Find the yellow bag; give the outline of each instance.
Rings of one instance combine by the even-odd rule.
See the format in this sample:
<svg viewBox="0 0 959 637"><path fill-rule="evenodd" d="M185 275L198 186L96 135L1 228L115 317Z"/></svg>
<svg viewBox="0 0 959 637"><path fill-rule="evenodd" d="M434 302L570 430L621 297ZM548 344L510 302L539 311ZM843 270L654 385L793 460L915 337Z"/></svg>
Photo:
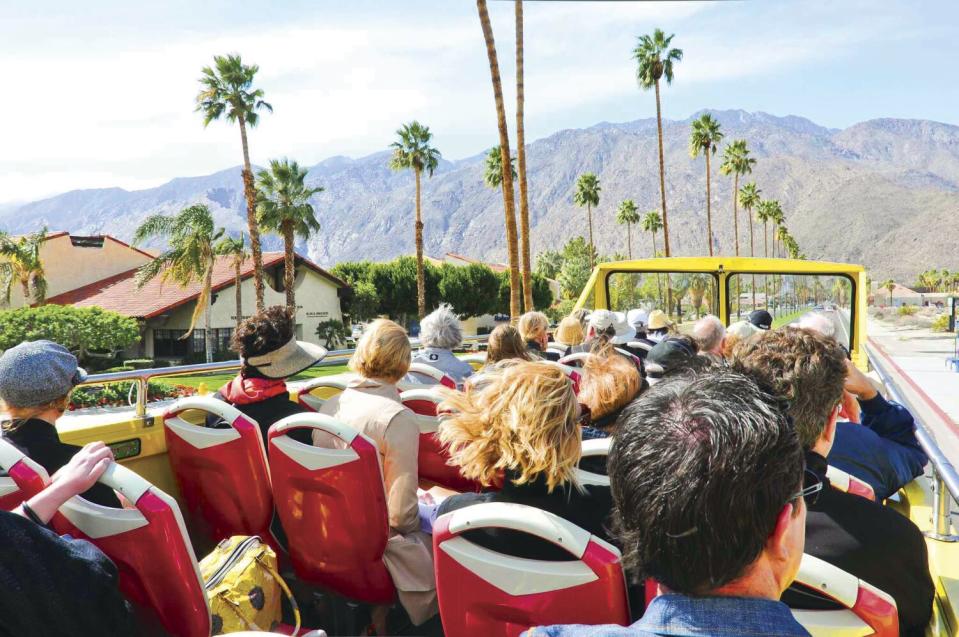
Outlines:
<svg viewBox="0 0 959 637"><path fill-rule="evenodd" d="M300 617L298 608L288 586L277 572L277 559L273 550L256 536L234 536L220 542L216 549L202 560L199 565L210 607L212 622L211 634L215 635L243 631L270 631L280 623L281 617L280 589L288 597L294 612L296 623L295 637L300 629Z"/></svg>

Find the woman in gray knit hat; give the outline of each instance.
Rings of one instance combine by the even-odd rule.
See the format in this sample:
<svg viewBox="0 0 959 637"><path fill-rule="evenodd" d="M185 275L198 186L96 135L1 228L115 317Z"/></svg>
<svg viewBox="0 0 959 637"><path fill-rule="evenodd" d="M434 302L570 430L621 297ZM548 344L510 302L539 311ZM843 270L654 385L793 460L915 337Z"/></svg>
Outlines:
<svg viewBox="0 0 959 637"><path fill-rule="evenodd" d="M68 408L70 394L74 387L86 379L86 371L78 367L77 358L62 346L46 339L23 343L7 350L0 357L0 400L9 419L2 423L3 436L46 470L51 476L68 463L81 448L61 442L55 424ZM121 504L113 490L97 482L81 496L97 504L120 508Z"/></svg>

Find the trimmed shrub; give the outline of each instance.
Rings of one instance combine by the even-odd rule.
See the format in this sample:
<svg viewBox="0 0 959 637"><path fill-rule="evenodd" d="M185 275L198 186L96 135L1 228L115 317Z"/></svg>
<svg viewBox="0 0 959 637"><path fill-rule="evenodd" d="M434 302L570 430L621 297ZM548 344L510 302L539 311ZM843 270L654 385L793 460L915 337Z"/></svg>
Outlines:
<svg viewBox="0 0 959 637"><path fill-rule="evenodd" d="M155 363L153 359L129 359L125 361L124 360L123 365L137 370L142 369L149 369L155 367Z"/></svg>
<svg viewBox="0 0 959 637"><path fill-rule="evenodd" d="M898 308L898 312L899 316L912 316L918 313L918 308L914 306L907 305L903 305Z"/></svg>
<svg viewBox="0 0 959 637"><path fill-rule="evenodd" d="M933 332L947 332L949 328L949 317L946 313L935 318L932 323L931 328Z"/></svg>

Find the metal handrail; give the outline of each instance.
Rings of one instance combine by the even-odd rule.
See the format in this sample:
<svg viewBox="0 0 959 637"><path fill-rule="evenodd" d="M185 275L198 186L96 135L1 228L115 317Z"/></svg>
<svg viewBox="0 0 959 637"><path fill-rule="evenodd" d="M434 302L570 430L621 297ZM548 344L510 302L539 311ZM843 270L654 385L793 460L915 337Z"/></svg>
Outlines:
<svg viewBox="0 0 959 637"><path fill-rule="evenodd" d="M239 370L242 364L240 359L229 361L184 365L160 368L154 368L90 375L80 386L99 385L118 382L133 381L136 388L136 400L134 405L137 419L145 419L147 414L148 384L151 379L169 377ZM351 357L355 349L330 350L325 358L312 367L328 367L341 364ZM468 336L463 338L463 345L477 345L487 342L488 334L479 336ZM413 337L410 341L415 348L420 342Z"/></svg>
<svg viewBox="0 0 959 637"><path fill-rule="evenodd" d="M909 409L916 423L916 438L932 465L933 481L933 519L935 526L934 532L927 533L928 536L939 540L951 542L959 541L958 537L951 532L951 500L959 503L959 472L950 460L946 458L936 442L934 433L923 420L913 403L904 397L886 369L884 364L874 352L871 346L867 344L866 349L871 368L877 373L892 399Z"/></svg>

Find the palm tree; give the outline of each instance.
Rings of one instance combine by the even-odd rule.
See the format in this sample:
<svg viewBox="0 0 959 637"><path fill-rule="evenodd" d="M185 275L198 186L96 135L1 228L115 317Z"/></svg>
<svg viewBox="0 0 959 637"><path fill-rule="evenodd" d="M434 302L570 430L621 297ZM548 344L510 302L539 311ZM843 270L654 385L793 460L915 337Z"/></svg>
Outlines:
<svg viewBox="0 0 959 637"><path fill-rule="evenodd" d="M689 276L689 284L688 289L691 302L697 314L697 319L702 317L702 306L704 297L708 289L709 283L707 275L701 274L693 274Z"/></svg>
<svg viewBox="0 0 959 637"><path fill-rule="evenodd" d="M656 242L656 233L664 227L659 212L655 211L648 211L642 218L640 222L643 230L652 234L652 257L657 257ZM657 273L656 277L657 281L657 287L659 291L660 302L662 302L663 295L661 279Z"/></svg>
<svg viewBox="0 0 959 637"><path fill-rule="evenodd" d="M750 257L754 257L754 238L752 210L757 206L760 200L761 189L758 189L755 182L751 182L744 185L738 192L738 197L739 203L745 210L749 223L750 249ZM756 284L755 275L752 275L752 306L755 310L756 303L755 294Z"/></svg>
<svg viewBox="0 0 959 637"><path fill-rule="evenodd" d="M573 198L575 204L580 207L587 207L587 212L590 254L590 267L593 268L594 264L592 256L595 249L593 239L591 209L599 204L601 188L598 178L594 173L584 173L578 178Z"/></svg>
<svg viewBox="0 0 959 637"><path fill-rule="evenodd" d="M499 146L495 146L488 151L485 161L484 176L484 181L489 188L501 188L503 180L502 173L501 150ZM517 179L517 173L515 165L515 158L511 158L510 165L513 179Z"/></svg>
<svg viewBox="0 0 959 637"><path fill-rule="evenodd" d="M255 127L259 120L258 110L264 109L272 113L272 106L263 100L264 93L261 89L252 89L254 77L260 68L256 65L244 65L238 53L224 56L214 56L214 67L203 67L200 82L203 87L196 98L196 110L203 112L204 127L225 115L228 122L237 122L240 129L244 164L243 171L244 192L247 205L247 221L254 267L254 282L257 311L265 308L262 257L259 229L256 218L256 197L247 136L247 127Z"/></svg>
<svg viewBox="0 0 959 637"><path fill-rule="evenodd" d="M412 169L415 177L415 239L417 270L417 300L418 316L421 320L426 314L425 272L423 258L423 224L421 214L421 175L424 169L431 178L441 157L440 151L430 145L432 134L428 128L415 120L397 130L398 140L390 144L393 151L389 164L390 168L397 170Z"/></svg>
<svg viewBox="0 0 959 637"><path fill-rule="evenodd" d="M535 273L549 279L555 279L563 266L564 260L560 252L553 250L545 250L537 255L535 263Z"/></svg>
<svg viewBox="0 0 959 637"><path fill-rule="evenodd" d="M308 187L305 183L308 171L289 159L270 160L270 170L260 170L257 176L258 199L257 206L258 220L267 231L275 233L283 237L285 254L284 263L284 285L287 308L295 318L296 308L294 287L295 271L295 241L297 237L306 240L321 227L315 216L315 211L309 201L312 196L325 190L321 187Z"/></svg>
<svg viewBox="0 0 959 637"><path fill-rule="evenodd" d="M733 194L735 249L736 256L740 255L738 224L739 182L739 176L751 173L752 167L757 161L749 156L746 139L738 139L727 145L724 151L723 162L720 168L721 174L726 175L732 174L734 179Z"/></svg>
<svg viewBox="0 0 959 637"><path fill-rule="evenodd" d="M633 56L637 63L637 80L641 88L645 90L655 87L657 117L662 221L664 233L665 256L670 257L669 233L665 189L665 173L660 88L660 79L664 77L670 86L674 76L673 65L681 61L683 54L681 49L669 49L674 33L667 37L662 30L657 28L652 35L644 35L638 38L638 43L633 52Z"/></svg>
<svg viewBox="0 0 959 637"><path fill-rule="evenodd" d="M3 291L4 304L10 304L14 282L19 282L25 305L29 305L31 297L36 305L43 305L47 290L47 283L40 251L47 238L47 227L28 235L12 238L5 233L0 233L0 287Z"/></svg>
<svg viewBox="0 0 959 637"><path fill-rule="evenodd" d="M224 233L223 228L215 229L212 213L205 205L196 204L183 209L176 216L152 215L146 218L136 230L132 242L135 246L152 237L167 239L169 247L153 260L138 269L135 279L138 289L159 275L163 282L171 280L184 287L195 281L201 281L201 292L196 302L189 329L182 338L186 340L191 335L201 314L205 314L205 345L207 362L213 362L213 335L211 327L211 312L212 276L216 258L214 245Z"/></svg>
<svg viewBox="0 0 959 637"><path fill-rule="evenodd" d="M881 287L887 290L889 294L889 305L893 307L893 291L895 290L896 284L893 279L888 279L882 283Z"/></svg>
<svg viewBox="0 0 959 637"><path fill-rule="evenodd" d="M618 209L616 220L619 224L627 226L628 258L632 260L631 241L631 226L640 222L640 218L638 213L636 204L630 199L622 201Z"/></svg>
<svg viewBox="0 0 959 637"><path fill-rule="evenodd" d="M519 197L520 211L519 230L524 307L528 312L534 308L533 304L530 245L530 233L527 178L525 148L525 121L524 106L525 102L523 0L515 0L516 66L516 92L517 106L516 113L517 155L519 171Z"/></svg>
<svg viewBox="0 0 959 637"><path fill-rule="evenodd" d="M214 247L215 254L219 256L225 256L229 258L234 271L234 275L236 310L235 322L238 330L243 320L242 307L242 267L247 258L249 258L249 252L246 247L243 234L236 238L228 236L223 236Z"/></svg>
<svg viewBox="0 0 959 637"><path fill-rule="evenodd" d="M519 252L517 241L517 228L513 188L512 173L507 167L511 165L509 141L499 68L492 28L485 0L476 0L477 8L486 46L493 90L500 144L503 181L504 215L510 277L510 312L513 321L518 320L520 313L520 291Z"/></svg>
<svg viewBox="0 0 959 637"><path fill-rule="evenodd" d="M689 145L690 156L696 158L701 153L705 156L706 170L706 200L707 222L707 239L709 255L713 257L713 238L711 226L711 189L710 166L710 155L715 154L719 143L723 137L719 124L709 113L705 113L693 122Z"/></svg>

